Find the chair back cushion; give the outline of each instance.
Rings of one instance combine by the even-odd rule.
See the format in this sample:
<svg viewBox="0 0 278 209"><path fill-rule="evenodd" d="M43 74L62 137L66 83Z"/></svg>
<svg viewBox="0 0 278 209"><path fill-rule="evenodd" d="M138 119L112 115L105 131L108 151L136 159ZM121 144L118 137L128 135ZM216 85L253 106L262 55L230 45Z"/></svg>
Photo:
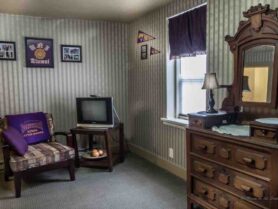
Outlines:
<svg viewBox="0 0 278 209"><path fill-rule="evenodd" d="M28 145L22 134L19 131L12 127L7 127L9 128L4 131L3 130L3 135L5 139L6 142L14 149L17 154L23 156L28 150Z"/></svg>
<svg viewBox="0 0 278 209"><path fill-rule="evenodd" d="M26 140L27 144L33 144L38 143L49 140L51 136L49 130L47 121L46 116L43 112L39 112L35 113L31 113L14 115L7 115L6 117L9 128L10 126L16 129L23 135L25 140Z"/></svg>

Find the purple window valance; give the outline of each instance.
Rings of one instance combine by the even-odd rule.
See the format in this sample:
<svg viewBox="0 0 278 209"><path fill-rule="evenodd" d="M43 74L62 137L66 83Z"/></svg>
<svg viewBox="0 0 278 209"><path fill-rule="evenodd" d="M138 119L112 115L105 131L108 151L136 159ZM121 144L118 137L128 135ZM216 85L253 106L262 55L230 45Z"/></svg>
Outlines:
<svg viewBox="0 0 278 209"><path fill-rule="evenodd" d="M169 33L170 55L170 59L173 59L186 56L196 56L196 54L206 54L206 26L207 6L205 5L200 7L169 19Z"/></svg>

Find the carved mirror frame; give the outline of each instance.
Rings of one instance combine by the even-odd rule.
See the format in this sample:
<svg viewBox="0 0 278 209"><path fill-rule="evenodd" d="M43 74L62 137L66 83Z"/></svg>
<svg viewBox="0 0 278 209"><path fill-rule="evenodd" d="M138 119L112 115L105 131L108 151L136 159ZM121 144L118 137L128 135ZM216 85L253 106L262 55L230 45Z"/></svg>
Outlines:
<svg viewBox="0 0 278 209"><path fill-rule="evenodd" d="M258 6L252 7L247 11L242 13L244 17L249 19L246 21L240 21L238 29L236 33L233 37L228 35L225 38L229 45L234 57L234 78L232 86L232 92L234 99L234 106L258 106L272 108L276 108L277 104L277 88L278 80L277 82L278 70L278 8L275 10L270 9L269 5L262 6L260 3ZM260 45L274 45L275 47L273 69L273 75L272 86L271 99L270 103L252 102L243 102L242 99L243 74L244 62L244 50Z"/></svg>

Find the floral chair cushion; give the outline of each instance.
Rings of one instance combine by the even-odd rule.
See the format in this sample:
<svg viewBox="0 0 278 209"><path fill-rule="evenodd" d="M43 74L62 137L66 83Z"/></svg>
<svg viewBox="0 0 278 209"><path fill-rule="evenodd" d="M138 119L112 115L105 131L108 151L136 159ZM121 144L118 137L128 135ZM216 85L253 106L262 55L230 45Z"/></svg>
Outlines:
<svg viewBox="0 0 278 209"><path fill-rule="evenodd" d="M48 143L41 143L33 145L29 145L27 153L26 152L24 156L20 156L15 153L16 152L11 152L10 161L10 166L13 172L23 171L32 168L59 162L74 158L75 153L73 148L66 146L56 142L50 142Z"/></svg>

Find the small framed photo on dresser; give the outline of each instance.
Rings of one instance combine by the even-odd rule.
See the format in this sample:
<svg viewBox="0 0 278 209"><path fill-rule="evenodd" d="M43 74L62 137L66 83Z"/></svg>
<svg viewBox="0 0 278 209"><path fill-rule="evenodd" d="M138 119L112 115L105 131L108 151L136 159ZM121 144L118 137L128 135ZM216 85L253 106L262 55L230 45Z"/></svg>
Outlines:
<svg viewBox="0 0 278 209"><path fill-rule="evenodd" d="M148 45L142 45L141 48L141 60L149 59L148 58Z"/></svg>
<svg viewBox="0 0 278 209"><path fill-rule="evenodd" d="M16 59L16 46L15 42L1 41L0 42L0 60L2 60L15 61Z"/></svg>
<svg viewBox="0 0 278 209"><path fill-rule="evenodd" d="M82 46L78 45L61 45L61 61L64 62L74 62L81 63L82 61Z"/></svg>

